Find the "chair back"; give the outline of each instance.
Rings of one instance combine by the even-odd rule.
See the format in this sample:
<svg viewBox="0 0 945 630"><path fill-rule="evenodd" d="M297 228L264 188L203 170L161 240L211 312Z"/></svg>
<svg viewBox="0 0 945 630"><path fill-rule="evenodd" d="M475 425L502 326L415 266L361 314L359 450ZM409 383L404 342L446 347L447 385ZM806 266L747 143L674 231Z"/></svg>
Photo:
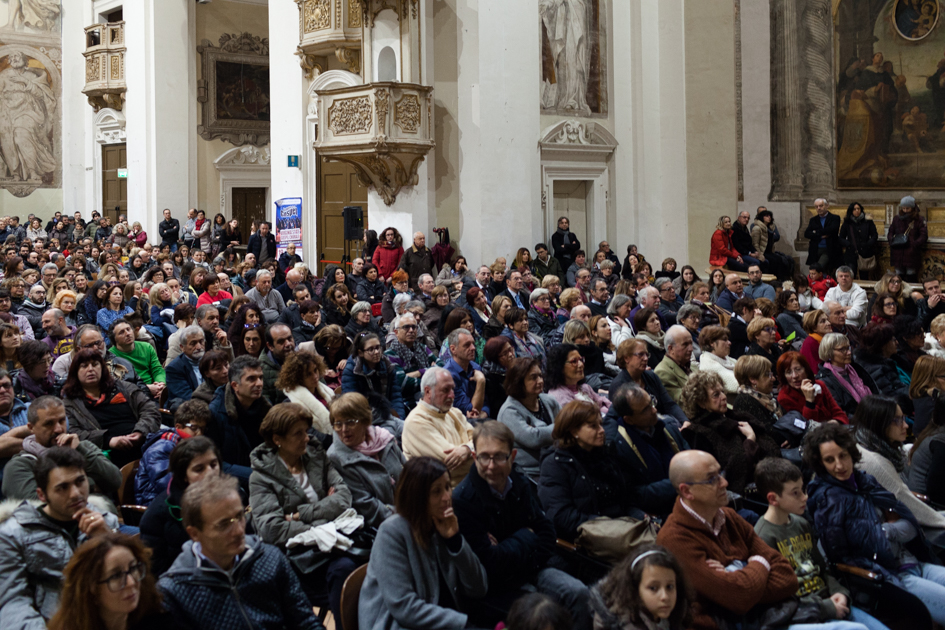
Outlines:
<svg viewBox="0 0 945 630"><path fill-rule="evenodd" d="M358 630L358 607L360 591L366 576L367 568L367 563L359 567L348 576L344 583L341 595L340 605L341 609L341 617L340 624L341 630Z"/></svg>
<svg viewBox="0 0 945 630"><path fill-rule="evenodd" d="M120 470L122 479L118 495L120 504L136 504L135 487L135 476L141 460L136 460L123 466Z"/></svg>

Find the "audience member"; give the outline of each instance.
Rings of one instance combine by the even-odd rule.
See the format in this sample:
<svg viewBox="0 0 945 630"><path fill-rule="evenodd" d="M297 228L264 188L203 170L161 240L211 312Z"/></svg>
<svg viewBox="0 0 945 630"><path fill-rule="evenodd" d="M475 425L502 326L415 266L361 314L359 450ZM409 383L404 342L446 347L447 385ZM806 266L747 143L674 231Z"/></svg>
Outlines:
<svg viewBox="0 0 945 630"><path fill-rule="evenodd" d="M842 266L837 269L836 274L838 285L826 291L825 301L837 301L844 309L846 324L857 328L865 326L869 317L868 301L866 291L861 287L853 282L853 270L847 266Z"/></svg>
<svg viewBox="0 0 945 630"><path fill-rule="evenodd" d="M853 361L852 348L847 338L838 333L827 333L821 340L818 353L822 362L820 370L816 376L816 381L823 384L832 397L848 418L853 416L860 401L866 396L879 393L873 379L867 371ZM943 365L942 373L945 373L945 365Z"/></svg>
<svg viewBox="0 0 945 630"><path fill-rule="evenodd" d="M174 427L168 430L160 430L147 437L142 448L142 456L134 479L135 494L138 505L148 506L166 486L168 476L172 472L169 465L170 456L178 444L183 440L203 435L211 421L211 417L208 405L204 401L193 400L184 402L177 408L174 418Z"/></svg>
<svg viewBox="0 0 945 630"><path fill-rule="evenodd" d="M244 355L230 362L228 369L228 384L217 389L213 400L209 406L213 419L206 433L216 444L222 455L223 470L244 480L249 479L250 451L262 443L258 430L272 405L262 396L263 382L262 366L257 359Z"/></svg>

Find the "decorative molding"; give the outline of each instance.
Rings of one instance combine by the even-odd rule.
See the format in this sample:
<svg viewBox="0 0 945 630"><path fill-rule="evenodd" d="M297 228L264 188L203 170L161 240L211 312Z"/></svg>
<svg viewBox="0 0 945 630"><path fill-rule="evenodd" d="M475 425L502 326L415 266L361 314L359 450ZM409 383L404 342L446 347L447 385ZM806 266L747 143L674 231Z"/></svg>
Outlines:
<svg viewBox="0 0 945 630"><path fill-rule="evenodd" d="M361 28L363 23L363 9L360 0L348 0L348 28Z"/></svg>
<svg viewBox="0 0 945 630"><path fill-rule="evenodd" d="M234 148L227 151L214 161L215 167L219 170L225 167L235 167L253 165L268 167L270 166L271 158L270 147L259 148L251 145L247 145Z"/></svg>
<svg viewBox="0 0 945 630"><path fill-rule="evenodd" d="M308 89L306 94L309 98L308 115L314 117L317 123L318 110L317 112L317 91L359 86L363 84L363 80L360 75L342 70L329 70L317 74Z"/></svg>
<svg viewBox="0 0 945 630"><path fill-rule="evenodd" d="M301 0L302 20L302 28L304 33L313 32L330 28L331 26L331 0Z"/></svg>
<svg viewBox="0 0 945 630"><path fill-rule="evenodd" d="M224 52L268 56L269 52L268 39L255 36L248 32L236 34L223 34L219 39L219 49Z"/></svg>
<svg viewBox="0 0 945 630"><path fill-rule="evenodd" d="M578 159L582 156L589 158L593 157L604 158L613 153L618 144L613 134L600 124L596 122L568 119L559 122L544 130L539 145L543 159Z"/></svg>
<svg viewBox="0 0 945 630"><path fill-rule="evenodd" d="M118 144L127 142L126 129L126 120L124 114L119 110L115 108L103 108L95 116L93 120L93 125L95 132L95 141L102 145Z"/></svg>
<svg viewBox="0 0 945 630"><path fill-rule="evenodd" d="M361 72L361 61L360 50L351 48L339 47L335 49L335 54L338 61L346 65L349 71L356 74Z"/></svg>
<svg viewBox="0 0 945 630"><path fill-rule="evenodd" d="M378 89L375 94L375 108L376 110L378 129L385 129L387 125L386 121L389 109L390 92L385 89Z"/></svg>
<svg viewBox="0 0 945 630"><path fill-rule="evenodd" d="M301 46L298 46L295 55L299 57L299 63L304 72L305 78L311 80L320 75L323 71L323 67L318 63L315 55L308 54L303 50Z"/></svg>
<svg viewBox="0 0 945 630"><path fill-rule="evenodd" d="M394 124L401 128L403 132L414 134L418 132L421 124L421 111L419 97L415 94L406 94L401 99L396 102L394 112Z"/></svg>
<svg viewBox="0 0 945 630"><path fill-rule="evenodd" d="M362 96L353 98L335 100L328 112L328 127L335 135L350 135L364 133L370 130L372 119L371 103L369 97Z"/></svg>
<svg viewBox="0 0 945 630"><path fill-rule="evenodd" d="M234 148L227 150L214 160L214 166L219 174L221 195L220 200L220 212L229 219L233 216L232 207L232 192L234 188L250 187L255 188L266 188L266 206L271 208L271 155L269 146L258 147L249 145Z"/></svg>

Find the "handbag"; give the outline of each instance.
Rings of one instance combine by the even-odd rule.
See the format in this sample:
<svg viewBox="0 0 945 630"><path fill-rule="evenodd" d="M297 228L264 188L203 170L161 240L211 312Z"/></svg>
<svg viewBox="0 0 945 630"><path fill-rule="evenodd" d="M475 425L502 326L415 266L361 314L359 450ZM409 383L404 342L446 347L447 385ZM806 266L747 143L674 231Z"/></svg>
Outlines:
<svg viewBox="0 0 945 630"><path fill-rule="evenodd" d="M870 272L877 268L877 260L875 255L868 257L861 256L856 248L855 234L852 225L849 225L850 233L851 243L857 256L857 268L858 272Z"/></svg>
<svg viewBox="0 0 945 630"><path fill-rule="evenodd" d="M371 312L373 317L382 317L382 303L379 302L371 305Z"/></svg>
<svg viewBox="0 0 945 630"><path fill-rule="evenodd" d="M593 557L607 562L616 563L625 557L638 545L655 542L659 527L648 516L641 520L630 517L600 517L587 521L579 526L575 545L583 549Z"/></svg>
<svg viewBox="0 0 945 630"><path fill-rule="evenodd" d="M904 233L895 235L890 239L889 243L889 247L898 249L907 247L909 243L909 239L908 235L912 228L911 224Z"/></svg>

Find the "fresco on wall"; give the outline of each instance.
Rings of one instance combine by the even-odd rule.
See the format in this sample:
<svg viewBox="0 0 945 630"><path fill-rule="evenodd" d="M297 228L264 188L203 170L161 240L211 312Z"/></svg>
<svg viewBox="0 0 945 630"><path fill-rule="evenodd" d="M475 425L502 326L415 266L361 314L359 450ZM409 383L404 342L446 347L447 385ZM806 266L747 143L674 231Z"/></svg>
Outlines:
<svg viewBox="0 0 945 630"><path fill-rule="evenodd" d="M539 8L541 35L542 85L541 106L543 114L590 116L607 114L607 92L606 88L604 0L539 0Z"/></svg>
<svg viewBox="0 0 945 630"><path fill-rule="evenodd" d="M945 30L939 20L941 6L937 0L890 0L884 3L873 0L849 0L837 16L836 32L837 108L836 114L837 148L837 183L839 188L877 189L898 188L945 188Z"/></svg>
<svg viewBox="0 0 945 630"><path fill-rule="evenodd" d="M61 6L59 0L0 0L0 62L0 188L18 197L26 197L38 188L59 188L61 183Z"/></svg>

